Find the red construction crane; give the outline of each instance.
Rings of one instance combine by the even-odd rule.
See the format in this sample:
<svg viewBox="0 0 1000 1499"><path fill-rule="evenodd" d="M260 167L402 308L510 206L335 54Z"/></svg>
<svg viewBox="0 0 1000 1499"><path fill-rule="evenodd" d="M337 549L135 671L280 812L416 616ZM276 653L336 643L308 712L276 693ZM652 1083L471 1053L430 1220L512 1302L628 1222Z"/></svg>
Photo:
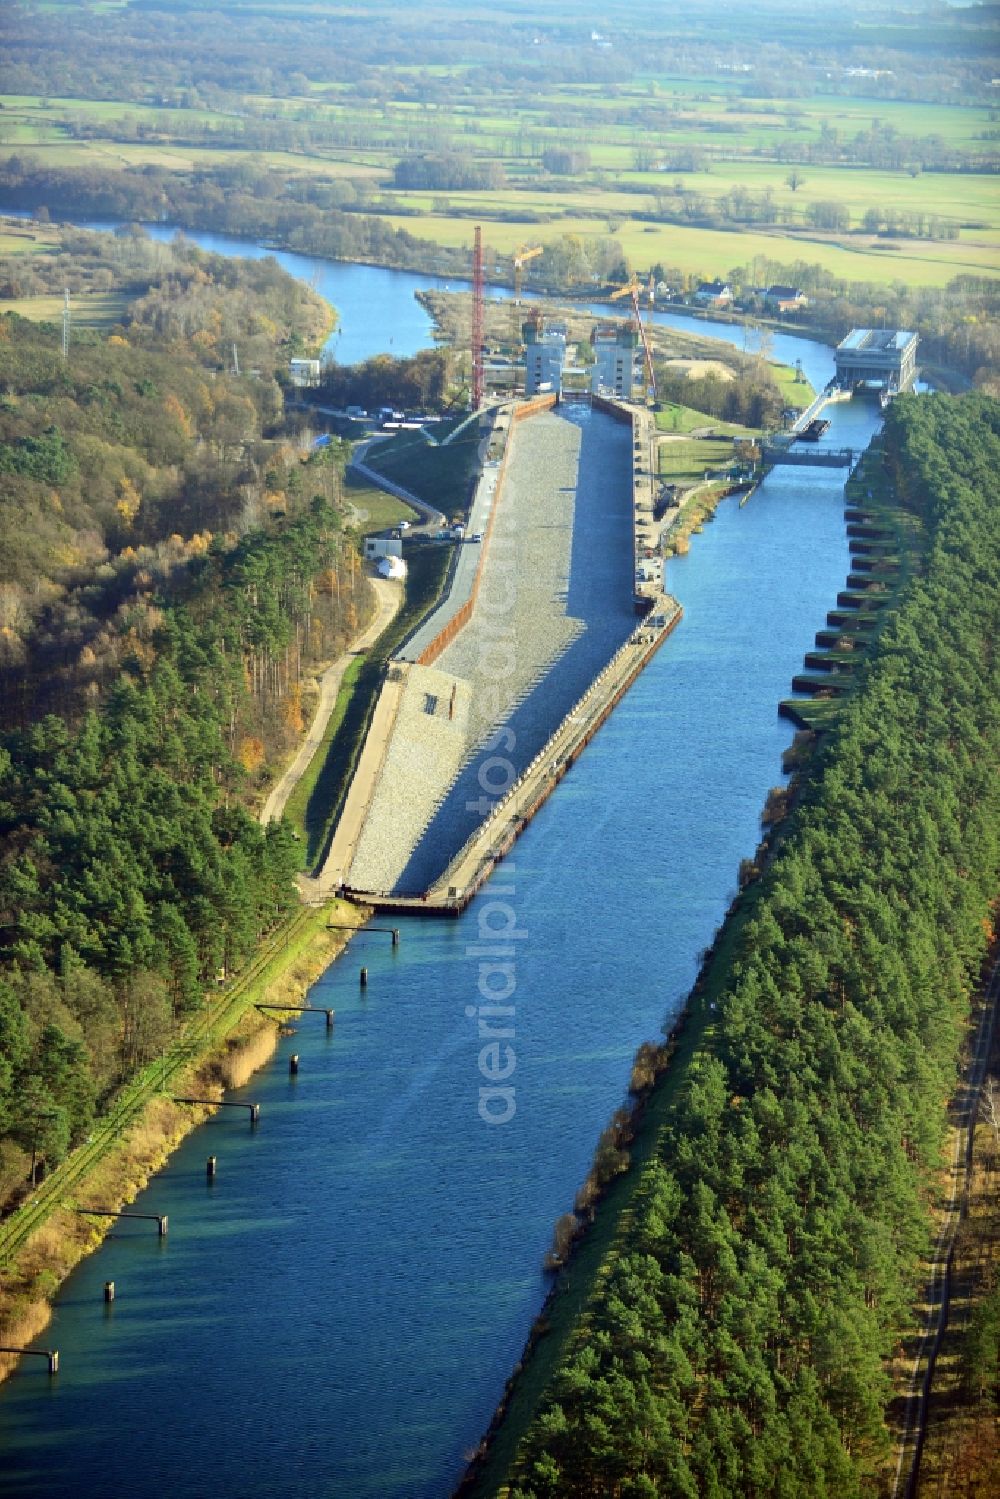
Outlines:
<svg viewBox="0 0 1000 1499"><path fill-rule="evenodd" d="M472 410L478 410L483 404L485 385L483 352L484 332L484 284L482 234L481 226L476 225L474 235L473 267L472 346Z"/></svg>
<svg viewBox="0 0 1000 1499"><path fill-rule="evenodd" d="M633 274L630 282L612 293L610 300L614 301L625 296L631 297L635 322L643 347L648 386L652 399L656 399L656 383L651 350L641 315L639 296L641 284L638 278Z"/></svg>

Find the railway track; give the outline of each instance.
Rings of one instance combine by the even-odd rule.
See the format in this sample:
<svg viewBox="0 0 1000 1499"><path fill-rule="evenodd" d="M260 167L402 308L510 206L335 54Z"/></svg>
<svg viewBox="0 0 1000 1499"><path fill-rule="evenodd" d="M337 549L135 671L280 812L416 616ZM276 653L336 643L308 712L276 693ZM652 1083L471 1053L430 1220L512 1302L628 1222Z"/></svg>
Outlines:
<svg viewBox="0 0 1000 1499"><path fill-rule="evenodd" d="M191 1020L172 1048L161 1058L147 1065L120 1093L112 1109L98 1121L87 1141L76 1149L46 1178L33 1195L0 1227L0 1264L8 1265L15 1254L82 1181L151 1100L166 1091L172 1079L195 1058L228 1033L248 1006L248 991L272 961L298 933L311 916L307 908L298 909L262 943L250 964L239 973L226 993Z"/></svg>
<svg viewBox="0 0 1000 1499"><path fill-rule="evenodd" d="M986 1071L997 1002L1000 997L1000 961L995 964L985 989L985 1000L975 1035L971 1058L956 1110L956 1133L952 1161L952 1190L935 1247L926 1293L927 1311L924 1328L907 1385L903 1429L892 1490L892 1499L912 1499L916 1492L921 1457L926 1431L928 1403L941 1342L947 1325L950 1302L952 1259L955 1239L967 1193L972 1160L973 1139L980 1094Z"/></svg>

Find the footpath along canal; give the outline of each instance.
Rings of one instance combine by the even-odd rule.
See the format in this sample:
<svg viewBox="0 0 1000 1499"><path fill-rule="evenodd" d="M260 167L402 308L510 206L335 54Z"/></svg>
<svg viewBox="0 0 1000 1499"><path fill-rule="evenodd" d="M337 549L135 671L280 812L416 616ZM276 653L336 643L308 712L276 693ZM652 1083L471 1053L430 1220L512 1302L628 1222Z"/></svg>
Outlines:
<svg viewBox="0 0 1000 1499"><path fill-rule="evenodd" d="M735 888L738 861L756 846L760 811L791 733L775 712L848 572L841 472L791 468L774 472L743 510L730 500L667 575L685 618L462 919L403 920L397 949L383 932L364 932L313 989L312 1004L337 1009L333 1034L308 1016L239 1097L262 1105L257 1130L228 1109L191 1136L137 1202L136 1210L170 1214L170 1235L161 1241L144 1222L125 1223L64 1285L45 1344L61 1349L56 1379L29 1360L0 1391L0 1494L106 1496L343 1496L347 1499L414 1499L448 1494L487 1423L547 1289L541 1263L555 1219L572 1204L600 1131L624 1095L632 1052L676 1013ZM502 1126L483 1122L483 1090L497 1084L490 1055L482 1066L481 1005L501 993L513 1114ZM872 411L853 404L832 409L837 444L862 446L876 423ZM819 346L801 344L804 363L831 363ZM118 1298L106 1309L100 1291L114 1279ZM206 1156L218 1156L217 1176L206 1180Z"/></svg>

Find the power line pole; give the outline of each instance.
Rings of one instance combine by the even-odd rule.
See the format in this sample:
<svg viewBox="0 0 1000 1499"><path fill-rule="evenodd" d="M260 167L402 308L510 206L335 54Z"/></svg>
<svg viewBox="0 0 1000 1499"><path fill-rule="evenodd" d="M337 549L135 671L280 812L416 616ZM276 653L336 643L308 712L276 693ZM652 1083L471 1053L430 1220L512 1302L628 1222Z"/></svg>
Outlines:
<svg viewBox="0 0 1000 1499"><path fill-rule="evenodd" d="M70 309L70 289L64 288L64 304L62 316L62 358L67 359L69 350L71 314Z"/></svg>

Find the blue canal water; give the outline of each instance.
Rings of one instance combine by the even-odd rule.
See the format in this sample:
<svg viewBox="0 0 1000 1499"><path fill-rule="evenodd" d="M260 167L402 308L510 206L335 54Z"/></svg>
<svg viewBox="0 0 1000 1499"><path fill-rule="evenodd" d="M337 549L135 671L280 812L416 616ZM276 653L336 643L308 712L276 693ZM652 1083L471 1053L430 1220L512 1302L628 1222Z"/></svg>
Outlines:
<svg viewBox="0 0 1000 1499"><path fill-rule="evenodd" d="M448 1494L485 1427L547 1289L541 1265L555 1219L571 1206L602 1127L623 1099L633 1050L675 1016L735 889L738 863L758 842L760 809L791 733L775 712L848 571L841 470L777 469L743 510L728 500L685 557L669 563L668 585L684 604L684 620L464 916L456 921L402 921L398 950L380 933L364 932L312 990L312 1004L337 1009L333 1034L309 1017L238 1097L261 1103L261 1122L252 1132L240 1111L224 1111L189 1138L139 1199L136 1210L170 1214L170 1236L159 1241L152 1224L124 1224L65 1284L40 1345L60 1348L61 1373L53 1380L30 1359L0 1390L0 1495L158 1498L435 1499ZM501 944L513 1011L502 1057L517 1112L502 1126L480 1118L480 947ZM830 409L836 443L862 446L876 424L872 410L851 404ZM106 1310L100 1288L114 1279L119 1299ZM206 1183L206 1155L218 1155L218 1179ZM355 314L335 290L346 330ZM297 1079L287 1072L292 1049L302 1058ZM369 967L368 990L358 988L359 965Z"/></svg>

